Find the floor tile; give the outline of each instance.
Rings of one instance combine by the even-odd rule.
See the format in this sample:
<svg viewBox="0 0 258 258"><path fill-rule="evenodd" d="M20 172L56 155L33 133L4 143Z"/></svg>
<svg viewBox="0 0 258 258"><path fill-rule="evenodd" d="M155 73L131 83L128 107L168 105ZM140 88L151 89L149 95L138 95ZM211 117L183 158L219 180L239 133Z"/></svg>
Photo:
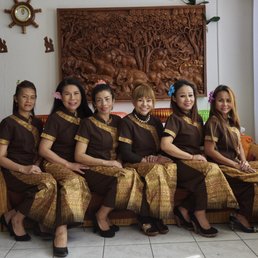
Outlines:
<svg viewBox="0 0 258 258"><path fill-rule="evenodd" d="M214 224L213 226L219 231L216 237L211 237L213 238L208 237L204 237L193 232L193 236L196 241L207 242L214 241L214 242L218 241L235 240L240 240L240 237L225 224Z"/></svg>
<svg viewBox="0 0 258 258"><path fill-rule="evenodd" d="M99 246L103 247L104 243L104 238L100 236L97 234L93 233L92 228L72 228L74 229L69 229L68 234L68 247L75 247L80 246L84 247L93 246Z"/></svg>
<svg viewBox="0 0 258 258"><path fill-rule="evenodd" d="M160 234L154 237L150 237L150 242L153 243L164 243L183 242L195 242L195 240L192 235L190 231L184 229L179 227L170 225L169 227L169 231L167 234L163 234L165 235Z"/></svg>
<svg viewBox="0 0 258 258"><path fill-rule="evenodd" d="M10 248L8 249L12 248L15 243L15 241L13 237L10 237L9 233L7 232L0 232L0 248L8 248L6 249Z"/></svg>
<svg viewBox="0 0 258 258"><path fill-rule="evenodd" d="M103 248L105 247L95 246L93 247L82 247L70 248L68 249L69 253L69 254L68 258L102 258L103 256Z"/></svg>
<svg viewBox="0 0 258 258"><path fill-rule="evenodd" d="M152 244L152 248L154 256L154 258L169 258L173 257L180 258L184 258L188 257L195 258L203 258L204 256L201 251L197 244L198 243L172 243L168 244Z"/></svg>
<svg viewBox="0 0 258 258"><path fill-rule="evenodd" d="M51 249L47 248L49 249L44 248L46 249L34 249L20 250L11 250L6 257L7 258L24 258L28 257L39 258L48 258L53 257L52 248Z"/></svg>
<svg viewBox="0 0 258 258"><path fill-rule="evenodd" d="M118 246L105 246L104 251L104 258L151 258L153 257L150 245L120 245Z"/></svg>
<svg viewBox="0 0 258 258"><path fill-rule="evenodd" d="M4 248L0 248L0 258L4 258L8 252L10 250L5 248Z"/></svg>
<svg viewBox="0 0 258 258"><path fill-rule="evenodd" d="M116 233L115 237L111 238L106 238L105 241L105 245L123 245L142 244L150 244L149 237L145 235L139 230L137 226L129 226L127 227L120 227L120 230L117 232Z"/></svg>
<svg viewBox="0 0 258 258"><path fill-rule="evenodd" d="M254 240L244 240L244 241L253 252L258 256L258 243L256 239Z"/></svg>
<svg viewBox="0 0 258 258"><path fill-rule="evenodd" d="M258 232L256 233L246 233L239 231L235 231L236 233L241 239L246 240L253 240L251 239L255 240L254 239L258 240Z"/></svg>
<svg viewBox="0 0 258 258"><path fill-rule="evenodd" d="M238 258L253 258L257 257L248 247L242 240L237 240L239 241L217 241L212 243L212 244L208 242L198 242L198 243L206 258L216 258L214 257L227 258L231 257Z"/></svg>

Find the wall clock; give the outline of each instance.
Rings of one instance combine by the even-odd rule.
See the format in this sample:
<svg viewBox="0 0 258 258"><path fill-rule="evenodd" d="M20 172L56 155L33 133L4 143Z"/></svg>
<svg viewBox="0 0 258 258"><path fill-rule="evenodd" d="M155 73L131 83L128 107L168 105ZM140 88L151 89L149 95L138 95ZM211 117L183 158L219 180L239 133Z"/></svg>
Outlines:
<svg viewBox="0 0 258 258"><path fill-rule="evenodd" d="M38 26L38 24L34 21L35 19L35 13L41 12L41 9L35 9L30 5L31 0L30 0L19 2L16 0L14 0L14 4L12 8L10 10L4 9L5 13L9 13L11 15L12 21L9 25L10 29L11 28L15 25L21 26L22 30L22 33L26 33L26 26L32 25L37 28Z"/></svg>

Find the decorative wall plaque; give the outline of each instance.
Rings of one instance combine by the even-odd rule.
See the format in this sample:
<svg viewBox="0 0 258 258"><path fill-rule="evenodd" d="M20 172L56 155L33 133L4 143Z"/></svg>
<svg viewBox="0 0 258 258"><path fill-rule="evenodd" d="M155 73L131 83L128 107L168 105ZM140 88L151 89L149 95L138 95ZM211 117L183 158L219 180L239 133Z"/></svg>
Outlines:
<svg viewBox="0 0 258 258"><path fill-rule="evenodd" d="M196 85L199 96L206 96L206 35L205 6L174 6L170 7L101 9L57 9L60 59L60 70L61 78L72 76L77 78L83 82L88 97L90 96L93 85L97 80L102 79L108 82L113 86L117 100L130 100L133 88L140 82L148 82L154 89L157 99L168 99L167 92L171 83L180 78L188 79Z"/></svg>

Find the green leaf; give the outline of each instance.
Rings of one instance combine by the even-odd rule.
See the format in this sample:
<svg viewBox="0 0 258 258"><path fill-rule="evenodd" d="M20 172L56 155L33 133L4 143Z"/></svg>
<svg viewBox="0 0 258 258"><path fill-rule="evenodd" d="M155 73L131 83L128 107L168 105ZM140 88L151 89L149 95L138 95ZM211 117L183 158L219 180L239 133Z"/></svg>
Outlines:
<svg viewBox="0 0 258 258"><path fill-rule="evenodd" d="M211 22L217 22L221 19L220 18L219 16L215 16L211 18L207 20L206 19L206 24L209 24Z"/></svg>

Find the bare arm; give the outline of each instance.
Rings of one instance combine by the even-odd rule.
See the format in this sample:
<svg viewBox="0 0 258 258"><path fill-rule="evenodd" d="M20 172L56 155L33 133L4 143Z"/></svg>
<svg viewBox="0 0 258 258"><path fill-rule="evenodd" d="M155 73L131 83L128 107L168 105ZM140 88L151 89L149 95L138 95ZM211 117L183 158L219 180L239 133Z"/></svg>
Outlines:
<svg viewBox="0 0 258 258"><path fill-rule="evenodd" d="M76 147L75 150L75 160L80 163L89 166L113 166L117 167L122 168L122 167L121 163L115 160L108 160L96 158L91 156L87 154L86 153L87 148L87 144L82 142L77 141Z"/></svg>
<svg viewBox="0 0 258 258"><path fill-rule="evenodd" d="M162 150L171 156L175 157L179 159L186 160L197 160L206 161L206 158L203 156L199 154L193 155L182 150L175 145L173 143L173 137L171 136L165 136L167 137L162 137L161 142L161 150Z"/></svg>
<svg viewBox="0 0 258 258"><path fill-rule="evenodd" d="M0 144L0 166L6 168L6 169L18 172L25 174L37 174L41 173L41 169L38 166L34 165L28 165L26 166L12 161L11 159L7 158L7 153L8 145L4 145Z"/></svg>
<svg viewBox="0 0 258 258"><path fill-rule="evenodd" d="M39 154L48 161L52 163L55 163L60 164L72 170L81 174L84 174L84 172L80 170L82 169L86 169L87 167L77 163L70 162L62 158L50 149L52 148L53 143L54 142L47 139L42 138L39 147Z"/></svg>

